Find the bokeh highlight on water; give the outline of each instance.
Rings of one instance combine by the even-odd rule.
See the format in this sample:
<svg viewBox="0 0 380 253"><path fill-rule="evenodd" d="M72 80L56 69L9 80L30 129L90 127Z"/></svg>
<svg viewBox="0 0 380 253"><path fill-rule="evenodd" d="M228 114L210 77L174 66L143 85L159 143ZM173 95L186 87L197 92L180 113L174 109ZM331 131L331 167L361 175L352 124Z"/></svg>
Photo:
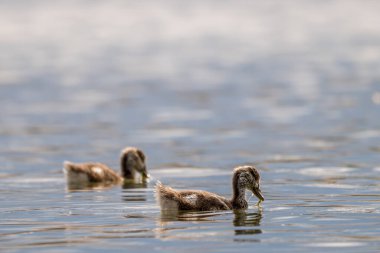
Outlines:
<svg viewBox="0 0 380 253"><path fill-rule="evenodd" d="M69 252L94 251L208 252L277 252L322 252L378 252L380 248L380 158L380 49L379 2L375 1L194 1L183 3L172 1L136 2L127 1L0 1L0 201L0 248L2 252ZM206 213L192 212L173 216L161 214L154 200L153 186L156 179L179 189L203 189L230 196L231 169L239 164L255 164L261 172L263 190L266 200L259 209L252 197L248 211ZM69 191L66 186L61 169L63 160L104 162L117 169L120 150L127 145L139 146L147 154L149 169L153 179L145 185L127 188L116 187Z"/></svg>

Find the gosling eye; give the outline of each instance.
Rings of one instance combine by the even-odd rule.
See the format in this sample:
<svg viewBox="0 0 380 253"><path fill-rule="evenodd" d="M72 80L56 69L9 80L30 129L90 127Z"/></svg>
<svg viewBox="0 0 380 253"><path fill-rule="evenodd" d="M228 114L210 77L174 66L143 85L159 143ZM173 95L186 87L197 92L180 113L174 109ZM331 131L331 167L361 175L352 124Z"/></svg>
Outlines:
<svg viewBox="0 0 380 253"><path fill-rule="evenodd" d="M127 159L131 162L137 162L137 158L133 156L131 156Z"/></svg>

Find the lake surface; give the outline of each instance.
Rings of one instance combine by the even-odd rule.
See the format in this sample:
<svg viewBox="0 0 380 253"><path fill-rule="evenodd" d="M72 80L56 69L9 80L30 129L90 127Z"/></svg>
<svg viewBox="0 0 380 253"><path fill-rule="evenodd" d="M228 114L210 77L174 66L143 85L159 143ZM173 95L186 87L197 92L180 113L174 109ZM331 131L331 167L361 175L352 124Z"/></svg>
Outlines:
<svg viewBox="0 0 380 253"><path fill-rule="evenodd" d="M130 1L0 1L0 252L7 252L149 252L380 252L380 25L380 2L376 1L232 1L193 1L180 4L175 1L134 2ZM255 206L257 200L252 197L247 211L205 212L190 212L173 215L162 214L154 199L153 187L157 179L178 189L204 189L227 196L231 196L231 172L234 166L253 163L260 170L262 190L266 199L261 208ZM77 190L68 190L62 172L62 161L69 160L74 162L99 161L118 169L120 150L128 145L140 147L145 152L152 179L145 185Z"/></svg>

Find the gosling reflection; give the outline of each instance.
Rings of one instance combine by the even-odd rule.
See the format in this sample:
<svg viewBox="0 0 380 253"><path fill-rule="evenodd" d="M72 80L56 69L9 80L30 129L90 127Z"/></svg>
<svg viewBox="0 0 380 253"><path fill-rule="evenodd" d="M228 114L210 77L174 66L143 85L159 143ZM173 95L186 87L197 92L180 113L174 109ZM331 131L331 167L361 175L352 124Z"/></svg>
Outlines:
<svg viewBox="0 0 380 253"><path fill-rule="evenodd" d="M114 184L110 183L111 184L103 183L67 183L66 187L66 191L68 192L87 191L93 191L106 190L111 188L115 186Z"/></svg>
<svg viewBox="0 0 380 253"><path fill-rule="evenodd" d="M236 210L232 213L229 211L204 211L200 212L171 210L161 210L160 217L157 221L157 226L155 233L157 238L176 238L176 233L172 230L182 229L186 229L188 223L203 223L205 224L231 222L231 215L234 215L233 224L235 229L234 230L236 236L234 241L239 242L259 242L260 240L251 236L255 234L260 234L263 232L259 228L262 217L261 210L253 212L247 212L244 210ZM181 222L185 222L183 226L179 225Z"/></svg>
<svg viewBox="0 0 380 253"><path fill-rule="evenodd" d="M147 193L145 189L148 188L148 180L146 179L142 179L141 181L137 181L132 179L130 180L125 180L122 185L122 190L123 188L122 195L122 200L128 202L143 201L147 201Z"/></svg>
<svg viewBox="0 0 380 253"><path fill-rule="evenodd" d="M196 212L188 211L168 210L161 210L160 221L160 225L164 225L169 222L180 221L198 221L211 222L215 221L215 217L225 214L225 212L214 212L210 211Z"/></svg>
<svg viewBox="0 0 380 253"><path fill-rule="evenodd" d="M149 180L147 179L141 179L141 181L137 181L132 179L130 180L125 180L122 185L122 188L125 189L130 189L143 188L147 188Z"/></svg>
<svg viewBox="0 0 380 253"><path fill-rule="evenodd" d="M258 228L260 224L262 217L262 211L260 207L257 211L253 212L247 212L244 210L235 210L234 213L235 217L234 218L233 223L235 227L235 235L242 235L257 234L261 234L262 230Z"/></svg>

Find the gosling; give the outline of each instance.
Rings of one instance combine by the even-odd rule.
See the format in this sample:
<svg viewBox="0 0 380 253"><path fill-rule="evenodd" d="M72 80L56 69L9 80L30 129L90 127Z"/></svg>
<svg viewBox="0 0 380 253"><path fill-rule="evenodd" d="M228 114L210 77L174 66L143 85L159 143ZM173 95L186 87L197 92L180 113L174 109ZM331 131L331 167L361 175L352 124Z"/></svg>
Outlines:
<svg viewBox="0 0 380 253"><path fill-rule="evenodd" d="M63 164L63 170L67 180L67 184L88 184L93 183L116 184L125 182L127 180L134 180L137 172L141 174L143 179L149 178L146 167L145 162L145 156L143 152L139 149L132 147L128 147L123 149L121 153L120 162L121 173L119 174L110 168L106 165L101 163L95 163L91 162L85 163L73 163L66 160Z"/></svg>
<svg viewBox="0 0 380 253"><path fill-rule="evenodd" d="M182 210L205 211L240 209L248 209L248 203L245 198L245 189L249 190L260 200L258 202L265 201L260 189L260 176L257 170L251 166L240 166L233 169L232 186L233 194L231 200L210 192L199 190L184 190L180 191L172 189L171 187L165 186L160 182L157 182L155 192L156 190L156 198L162 210Z"/></svg>

